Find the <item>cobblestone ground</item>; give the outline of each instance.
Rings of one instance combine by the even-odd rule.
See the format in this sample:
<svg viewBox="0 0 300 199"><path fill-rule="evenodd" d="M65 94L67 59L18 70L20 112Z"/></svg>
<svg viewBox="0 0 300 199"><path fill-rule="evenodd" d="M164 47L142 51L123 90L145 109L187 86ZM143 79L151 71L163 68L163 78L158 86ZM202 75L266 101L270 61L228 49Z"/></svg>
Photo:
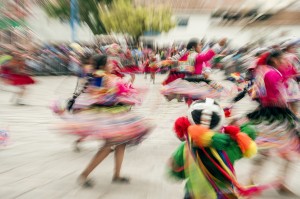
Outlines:
<svg viewBox="0 0 300 199"><path fill-rule="evenodd" d="M11 135L11 143L0 150L0 199L16 198L21 199L62 199L160 199L178 199L183 198L183 183L169 179L166 174L166 167L168 159L180 142L175 137L172 131L173 122L179 116L184 115L186 107L183 103L173 102L168 103L159 93L160 83L163 79L164 75L158 75L156 85L151 83L140 74L137 79L135 84L149 89L145 96L145 102L141 107L137 107L136 111L148 116L157 124L156 128L147 140L138 147L127 149L122 171L125 176L129 176L132 180L130 185L117 185L111 184L113 165L113 156L108 157L91 175L97 183L93 189L83 189L76 184L76 179L95 153L101 142L83 142L81 153L73 152L72 144L75 138L61 135L55 130L55 124L61 120L53 115L48 107L53 99L70 96L76 84L76 77L43 77L37 78L38 84L31 86L24 101L27 106L16 106L11 103L11 98L15 89L2 85L0 95L0 128L8 129ZM296 162L290 176L289 185L293 191L300 195L299 187L300 183L300 165ZM246 183L250 161L242 160L236 165L237 175L242 182ZM265 168L263 181L268 181L276 174L278 161L273 159ZM280 196L273 189L263 194L260 198L272 199L277 198L293 198ZM245 100L238 105L239 110L253 109L252 105Z"/></svg>

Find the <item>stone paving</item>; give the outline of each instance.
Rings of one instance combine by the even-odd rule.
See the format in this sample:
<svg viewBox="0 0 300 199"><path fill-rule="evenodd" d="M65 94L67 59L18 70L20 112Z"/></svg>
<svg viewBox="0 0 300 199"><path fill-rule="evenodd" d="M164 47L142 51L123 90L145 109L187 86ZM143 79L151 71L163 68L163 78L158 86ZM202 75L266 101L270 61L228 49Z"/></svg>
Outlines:
<svg viewBox="0 0 300 199"><path fill-rule="evenodd" d="M183 189L184 183L171 180L166 174L166 167L168 159L180 142L175 137L172 131L173 122L179 116L184 115L186 108L183 103L173 102L168 103L159 93L160 83L163 79L164 75L158 75L156 85L151 83L140 75L136 79L136 85L148 87L149 91L145 98L145 102L141 107L137 107L136 111L148 116L157 124L156 128L147 140L139 146L127 149L122 171L123 175L131 177L132 182L128 185L119 185L111 184L113 165L113 156L109 156L90 176L97 182L93 189L84 189L77 185L76 180L78 176L88 163L101 143L94 141L86 142L81 145L82 150L79 154L73 151L72 144L75 138L59 134L55 129L55 124L61 120L51 112L49 108L51 101L59 97L64 98L70 96L76 84L76 77L37 77L38 84L31 86L24 101L27 106L16 106L11 103L11 98L15 89L2 85L0 95L0 128L8 129L11 135L11 143L0 150L0 199L7 199L17 198L22 199L143 199L183 199ZM291 189L300 195L298 188L300 184L300 163L295 163L289 182ZM242 182L246 181L248 174L249 160L242 160L236 165L237 175ZM271 179L276 173L278 161L273 159L265 168L265 181ZM266 199L293 198L279 196L273 189L259 197ZM251 109L250 105L244 100L238 107Z"/></svg>

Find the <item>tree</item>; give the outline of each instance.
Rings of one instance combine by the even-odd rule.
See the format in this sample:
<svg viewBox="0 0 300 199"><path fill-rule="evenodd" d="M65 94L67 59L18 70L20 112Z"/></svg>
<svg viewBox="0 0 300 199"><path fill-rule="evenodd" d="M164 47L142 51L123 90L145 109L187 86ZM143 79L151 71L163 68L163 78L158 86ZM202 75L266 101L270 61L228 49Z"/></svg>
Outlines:
<svg viewBox="0 0 300 199"><path fill-rule="evenodd" d="M165 7L145 7L133 5L131 0L114 0L110 7L105 10L107 11L100 12L100 16L105 28L108 32L125 33L131 35L136 42L144 32L148 31L155 32L166 32L173 28L174 24L171 19L172 15L171 10Z"/></svg>
<svg viewBox="0 0 300 199"><path fill-rule="evenodd" d="M100 18L99 19L100 13L100 8L99 10L100 4L109 4L114 0L76 0L78 1L79 13L79 22L82 23L86 23L94 34L102 34L107 32ZM40 1L40 3L45 11L49 17L58 19L66 21L70 21L70 0L57 0L55 1Z"/></svg>

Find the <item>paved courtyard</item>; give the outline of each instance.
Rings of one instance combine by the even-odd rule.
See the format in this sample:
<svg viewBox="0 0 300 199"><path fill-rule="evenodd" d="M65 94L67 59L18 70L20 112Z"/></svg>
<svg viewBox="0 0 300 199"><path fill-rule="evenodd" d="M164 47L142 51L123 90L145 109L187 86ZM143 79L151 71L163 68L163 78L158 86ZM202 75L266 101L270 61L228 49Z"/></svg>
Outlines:
<svg viewBox="0 0 300 199"><path fill-rule="evenodd" d="M179 199L183 198L183 191L184 183L175 181L166 175L168 158L180 143L172 131L173 123L176 118L185 114L186 107L183 103L173 102L168 103L159 93L160 83L163 79L164 75L158 75L156 84L152 84L141 75L138 75L135 85L149 88L144 104L135 110L150 117L157 125L151 136L139 146L127 149L122 171L123 175L131 177L131 185L116 185L111 183L113 168L113 156L109 156L90 176L97 182L93 189L84 189L77 185L76 180L78 176L88 163L101 143L93 141L83 143L81 152L77 153L73 151L72 144L75 138L59 134L55 128L55 124L61 119L54 115L48 107L54 99L67 97L71 95L76 84L76 77L42 77L36 78L38 83L30 87L25 100L26 106L15 106L10 102L14 88L1 86L0 95L0 128L8 129L11 135L11 143L7 147L0 149L0 199L11 199L15 198L22 199ZM300 164L295 162L289 181L289 187L300 196ZM246 182L249 171L249 160L242 160L236 165L237 175L241 182ZM268 182L276 173L279 160L272 160L265 168L263 181ZM269 190L259 198L272 199L293 198L280 196L273 190ZM252 105L245 101L240 102L238 106L240 110L253 109Z"/></svg>

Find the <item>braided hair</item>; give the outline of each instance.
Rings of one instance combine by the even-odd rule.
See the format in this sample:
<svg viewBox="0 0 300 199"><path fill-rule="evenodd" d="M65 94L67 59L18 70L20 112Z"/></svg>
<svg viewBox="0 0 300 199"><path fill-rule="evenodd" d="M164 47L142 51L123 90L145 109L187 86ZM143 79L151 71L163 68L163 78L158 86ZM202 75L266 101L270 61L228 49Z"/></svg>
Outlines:
<svg viewBox="0 0 300 199"><path fill-rule="evenodd" d="M72 98L69 101L68 99L67 106L68 107L66 107L69 112L71 112L74 104L76 100L78 97L79 96L86 91L86 90L91 83L93 79L93 75L91 73L86 76L86 81L82 89L78 92L75 91L73 94Z"/></svg>

